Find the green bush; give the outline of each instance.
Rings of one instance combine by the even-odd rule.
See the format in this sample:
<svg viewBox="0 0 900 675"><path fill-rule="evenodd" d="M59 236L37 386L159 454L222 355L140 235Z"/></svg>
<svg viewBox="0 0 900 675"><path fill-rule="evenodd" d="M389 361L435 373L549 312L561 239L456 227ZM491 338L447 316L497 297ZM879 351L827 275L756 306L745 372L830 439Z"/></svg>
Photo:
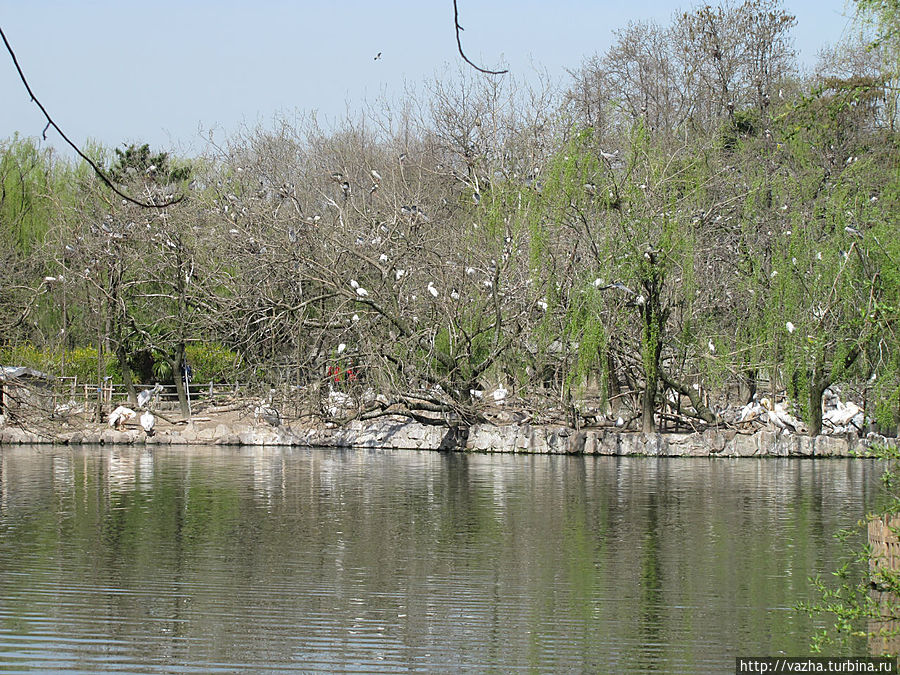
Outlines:
<svg viewBox="0 0 900 675"><path fill-rule="evenodd" d="M42 350L29 343L0 348L0 364L8 366L26 366L57 377L61 376L76 377L82 382L94 382L97 378L97 349L92 347L81 347L70 350ZM104 375L110 377L116 381L121 381L122 377L113 354L106 353L104 357Z"/></svg>
<svg viewBox="0 0 900 675"><path fill-rule="evenodd" d="M242 356L228 349L219 343L195 343L186 346L185 351L186 360L192 369L194 382L223 382L236 380L242 368Z"/></svg>

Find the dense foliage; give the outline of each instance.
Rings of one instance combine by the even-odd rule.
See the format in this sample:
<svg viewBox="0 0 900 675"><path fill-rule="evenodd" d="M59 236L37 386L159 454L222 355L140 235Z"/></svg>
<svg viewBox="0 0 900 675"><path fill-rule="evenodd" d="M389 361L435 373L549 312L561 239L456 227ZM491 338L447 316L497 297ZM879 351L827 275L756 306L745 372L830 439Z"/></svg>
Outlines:
<svg viewBox="0 0 900 675"><path fill-rule="evenodd" d="M900 425L900 245L896 218L900 197L893 33L873 47L860 40L834 51L809 78L799 76L789 35L794 21L775 0L747 1L677 14L670 25L633 24L619 32L609 52L584 62L564 91L468 73L430 85L427 97L323 132L312 120L244 131L198 157L177 160L144 145L92 152L121 188L145 200L184 199L164 209L144 209L117 198L85 168L58 158L31 139L12 138L0 145L0 296L3 357L83 378L123 377L125 384L176 377L186 363L204 377L227 380L261 378L316 403L332 388L359 394L353 414L365 417L394 411L453 426L481 420L500 401L538 421L608 419L643 429L720 423L725 406L745 403L760 392L787 397L813 433L821 427L822 392L835 384L854 390L885 433Z"/></svg>

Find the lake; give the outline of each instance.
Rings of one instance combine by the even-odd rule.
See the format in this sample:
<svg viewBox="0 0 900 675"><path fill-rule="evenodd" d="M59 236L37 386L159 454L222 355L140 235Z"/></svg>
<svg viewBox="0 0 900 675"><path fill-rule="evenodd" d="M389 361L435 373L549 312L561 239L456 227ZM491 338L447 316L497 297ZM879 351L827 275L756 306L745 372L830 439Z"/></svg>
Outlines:
<svg viewBox="0 0 900 675"><path fill-rule="evenodd" d="M814 623L793 607L810 595L809 575L829 575L845 551L832 535L874 509L880 487L880 465L868 460L712 459L473 454L316 448L86 447L0 447L0 672L132 673L341 672L601 672L666 673L733 672L735 656L806 655Z"/></svg>

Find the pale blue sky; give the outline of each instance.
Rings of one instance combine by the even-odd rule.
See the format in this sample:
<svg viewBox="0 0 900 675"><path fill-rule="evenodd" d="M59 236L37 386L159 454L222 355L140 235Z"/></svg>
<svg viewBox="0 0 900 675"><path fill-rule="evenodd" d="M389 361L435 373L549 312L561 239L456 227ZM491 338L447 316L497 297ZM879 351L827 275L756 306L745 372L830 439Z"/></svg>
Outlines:
<svg viewBox="0 0 900 675"><path fill-rule="evenodd" d="M38 98L66 133L80 145L90 138L111 146L133 141L149 142L157 149L188 153L203 147L198 130L214 128L218 139L242 125L269 124L275 114L317 109L320 119L337 119L382 95L401 100L406 88L418 89L426 79L455 70L458 63L452 19L452 0L345 0L341 3L274 0L239 2L227 0L84 1L0 0L0 21ZM469 57L488 68L503 64L518 76L533 77L538 68L561 80L586 57L610 46L612 31L632 20L655 19L666 25L674 12L698 3L655 0L458 0L465 48ZM844 0L785 0L784 7L799 19L793 34L803 63L812 64L821 45L838 41L849 24ZM0 54L0 138L40 135L45 122L29 99L6 53ZM50 132L48 142L62 148L62 142Z"/></svg>

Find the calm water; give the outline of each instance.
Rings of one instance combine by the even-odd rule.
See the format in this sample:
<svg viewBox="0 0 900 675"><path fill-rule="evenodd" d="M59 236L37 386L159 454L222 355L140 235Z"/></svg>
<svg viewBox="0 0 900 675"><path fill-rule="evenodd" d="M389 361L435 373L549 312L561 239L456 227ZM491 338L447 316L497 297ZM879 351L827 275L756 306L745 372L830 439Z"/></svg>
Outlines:
<svg viewBox="0 0 900 675"><path fill-rule="evenodd" d="M842 550L831 533L856 521L874 504L880 468L870 461L719 460L473 455L330 449L0 448L0 670L43 672L461 672L733 672L735 655L807 654L811 622L791 608L809 593L807 576L831 570Z"/></svg>

